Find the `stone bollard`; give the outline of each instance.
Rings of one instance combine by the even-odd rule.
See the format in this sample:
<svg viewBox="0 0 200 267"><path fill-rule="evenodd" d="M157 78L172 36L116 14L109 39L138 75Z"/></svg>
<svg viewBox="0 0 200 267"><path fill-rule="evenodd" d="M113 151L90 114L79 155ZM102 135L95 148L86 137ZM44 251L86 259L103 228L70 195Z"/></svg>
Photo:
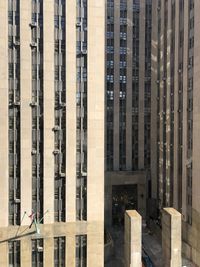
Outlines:
<svg viewBox="0 0 200 267"><path fill-rule="evenodd" d="M124 240L125 242L124 247L125 263L125 267L142 267L142 263L141 259L142 255L141 256L142 248L142 243L141 239L142 237L142 219L138 212L134 210L127 210L125 214L125 229Z"/></svg>
<svg viewBox="0 0 200 267"><path fill-rule="evenodd" d="M181 215L179 212L172 208L164 208L162 214L162 249L163 253L164 267L180 267L182 266L182 262L181 247L182 246L181 239Z"/></svg>

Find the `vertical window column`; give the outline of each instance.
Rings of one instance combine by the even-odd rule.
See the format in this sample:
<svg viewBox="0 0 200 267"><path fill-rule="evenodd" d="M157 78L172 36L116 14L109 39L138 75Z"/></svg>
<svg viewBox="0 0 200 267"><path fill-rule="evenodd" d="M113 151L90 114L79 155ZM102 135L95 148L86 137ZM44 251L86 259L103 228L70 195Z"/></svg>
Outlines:
<svg viewBox="0 0 200 267"><path fill-rule="evenodd" d="M54 266L57 267L65 267L65 249L66 245L65 244L66 240L65 237L55 237L54 240Z"/></svg>
<svg viewBox="0 0 200 267"><path fill-rule="evenodd" d="M171 51L170 62L170 82L171 80L170 89L170 149L169 147L170 151L170 200L169 205L172 206L174 197L173 194L174 174L174 86L175 88L174 81L175 77L174 79L175 73L174 75L175 69L175 18L176 20L175 15L176 10L175 1L172 1L171 6L171 31L172 31L171 35L171 39L170 43L171 47L170 53Z"/></svg>
<svg viewBox="0 0 200 267"><path fill-rule="evenodd" d="M41 267L45 266L43 264L43 239L35 239L33 240L32 241L32 267Z"/></svg>
<svg viewBox="0 0 200 267"><path fill-rule="evenodd" d="M55 60L54 61L54 65L55 69L54 73L55 85L55 125L53 129L54 133L54 152L55 160L54 158L55 182L54 201L55 217L55 221L65 221L65 195L66 173L66 141L65 143L66 137L66 92L65 57L66 53L65 38L65 0L55 0L54 21L55 40L54 53Z"/></svg>
<svg viewBox="0 0 200 267"><path fill-rule="evenodd" d="M30 24L31 30L32 41L30 45L32 50L32 100L31 104L32 112L32 168L32 208L36 215L36 219L39 220L42 218L43 214L43 127L44 129L43 122L43 0L32 0L32 20Z"/></svg>
<svg viewBox="0 0 200 267"><path fill-rule="evenodd" d="M77 178L76 185L76 204L77 220L87 220L87 0L78 0L77 3L77 21L76 25L77 31L76 52L77 88L76 96L77 96L76 114L77 118L77 127L76 136L77 140L76 147L77 164L76 171Z"/></svg>
<svg viewBox="0 0 200 267"><path fill-rule="evenodd" d="M144 101L144 167L146 168L150 168L150 138L151 117L151 39L152 19L152 1L150 0L146 0L145 22L145 80Z"/></svg>
<svg viewBox="0 0 200 267"><path fill-rule="evenodd" d="M125 170L126 168L126 93L127 73L127 69L126 71L127 65L127 1L125 0L120 0L120 84L119 105L119 170Z"/></svg>
<svg viewBox="0 0 200 267"><path fill-rule="evenodd" d="M12 267L19 267L20 265L20 241L18 240L16 241L12 241L8 242L9 254L9 266Z"/></svg>
<svg viewBox="0 0 200 267"><path fill-rule="evenodd" d="M76 236L76 267L86 267L87 265L87 236L85 235L78 235L80 236Z"/></svg>
<svg viewBox="0 0 200 267"><path fill-rule="evenodd" d="M138 167L138 155L139 157L138 150L138 127L139 119L138 115L139 105L139 32L140 26L139 22L140 6L140 1L138 0L134 0L133 3L133 41L132 48L133 52L132 63L132 74L133 78L132 83L132 169L137 171Z"/></svg>
<svg viewBox="0 0 200 267"><path fill-rule="evenodd" d="M8 64L9 80L8 82L9 86L9 119L9 130L8 134L9 140L9 223L12 225L20 224L20 28L19 21L20 11L19 0L8 0L8 46L9 66Z"/></svg>
<svg viewBox="0 0 200 267"><path fill-rule="evenodd" d="M113 170L113 134L114 116L113 112L114 104L114 0L108 0L107 3L107 50L106 48L107 56L107 88L106 86L107 97L106 101L107 107L107 121L106 119L107 125L106 129L107 131L107 148L106 152L107 158L107 170Z"/></svg>
<svg viewBox="0 0 200 267"><path fill-rule="evenodd" d="M178 115L178 192L178 208L180 212L182 208L182 172L183 164L182 160L183 150L183 67L184 47L184 2L185 1L181 0L179 2L179 45L178 64L178 111L177 109Z"/></svg>

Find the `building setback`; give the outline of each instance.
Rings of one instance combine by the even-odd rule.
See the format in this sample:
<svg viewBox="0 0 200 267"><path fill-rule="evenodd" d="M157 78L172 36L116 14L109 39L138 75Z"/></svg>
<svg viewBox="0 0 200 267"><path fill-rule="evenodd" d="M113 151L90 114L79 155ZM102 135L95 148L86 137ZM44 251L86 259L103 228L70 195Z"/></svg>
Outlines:
<svg viewBox="0 0 200 267"><path fill-rule="evenodd" d="M1 188L0 193L0 230L2 239L11 238L20 223L24 227L30 223L28 216L24 216L25 212L29 215L33 212L36 219L45 225L41 227L41 238L34 235L22 238L18 241L0 244L0 265L7 266L13 264L12 260L18 261L20 256L22 265L27 258L31 263L31 255L30 251L25 255L23 248L27 246L32 249L32 262L46 266L55 266L47 258L52 259L64 253L71 256L65 259L69 266L79 266L81 260L84 266L103 266L103 235L104 213L104 89L105 65L104 61L105 41L105 2L101 0L82 0L78 1L50 0L2 0L0 4L0 27L1 31L0 44L0 120L1 124L0 147L1 154L0 169ZM72 232L64 233L58 233L59 226L64 229L63 223L72 227ZM91 233L89 225L97 231ZM62 249L59 255L58 249Z"/></svg>

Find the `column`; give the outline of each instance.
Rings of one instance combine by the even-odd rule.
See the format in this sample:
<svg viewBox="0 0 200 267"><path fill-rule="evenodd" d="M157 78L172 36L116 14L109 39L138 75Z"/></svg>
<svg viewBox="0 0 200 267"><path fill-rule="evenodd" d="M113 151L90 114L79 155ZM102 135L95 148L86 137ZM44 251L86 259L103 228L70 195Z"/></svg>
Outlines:
<svg viewBox="0 0 200 267"><path fill-rule="evenodd" d="M32 68L31 51L30 42L31 44L31 29L29 25L31 22L31 1L22 0L20 7L20 62L21 88L20 86L21 94L21 150L21 219L24 214L25 210L29 214L31 214L32 206L32 161L31 157L32 141L32 129L31 131L32 123L32 119L31 108L30 104L32 99L31 93L32 89L31 72ZM30 224L30 219L26 215L23 221L23 225Z"/></svg>
<svg viewBox="0 0 200 267"><path fill-rule="evenodd" d="M124 240L125 244L124 247L125 263L125 267L142 267L142 260L141 262L142 254L142 226L142 219L138 212L134 210L130 210L125 212L125 229Z"/></svg>
<svg viewBox="0 0 200 267"><path fill-rule="evenodd" d="M66 239L66 266L69 267L75 267L76 265L76 252L75 254L76 249L76 245L75 236L67 236Z"/></svg>
<svg viewBox="0 0 200 267"><path fill-rule="evenodd" d="M105 98L104 100L105 92L105 0L89 0L88 3L88 94L87 92L88 100L87 104L88 106L88 136L87 169L88 173L87 180L87 221L104 221L104 116Z"/></svg>
<svg viewBox="0 0 200 267"><path fill-rule="evenodd" d="M164 208L162 214L162 241L163 259L165 260L164 267L178 267L182 266L181 245L182 247L181 238L181 215L179 212L172 208Z"/></svg>
<svg viewBox="0 0 200 267"><path fill-rule="evenodd" d="M175 35L175 58L174 77L174 173L173 178L174 176L173 197L173 207L178 208L178 191L179 193L177 176L178 172L178 156L177 152L178 140L178 111L178 86L179 88L178 81L178 71L179 67L178 65L179 45L179 34L178 36L179 28L179 1L177 0L175 2L175 13L176 11L175 18L175 33L178 33L176 34Z"/></svg>
<svg viewBox="0 0 200 267"><path fill-rule="evenodd" d="M8 242L4 242L6 243L1 243L0 246L0 266L9 266L9 262L8 251Z"/></svg>
<svg viewBox="0 0 200 267"><path fill-rule="evenodd" d="M67 171L66 180L66 221L76 221L76 27L76 1L70 0L66 2L66 129L66 145L67 149L66 154L66 173Z"/></svg>
<svg viewBox="0 0 200 267"><path fill-rule="evenodd" d="M157 198L157 120L158 116L157 115L157 105L158 107L157 100L158 91L157 78L157 67L158 69L157 62L157 56L158 50L157 52L158 40L158 34L157 29L158 25L157 0L153 0L155 1L152 1L152 41L151 48L152 52L151 61L151 141L151 172L152 194L152 198Z"/></svg>
<svg viewBox="0 0 200 267"><path fill-rule="evenodd" d="M44 212L49 209L49 211L44 218L44 223L52 223L54 220L54 157L53 153L54 147L54 134L52 130L54 126L54 0L46 0L43 4L43 16L44 38L43 42L44 48L44 60L43 64L44 86L44 95L43 93L44 101L43 99L44 107L44 168L44 197Z"/></svg>
<svg viewBox="0 0 200 267"><path fill-rule="evenodd" d="M44 255L44 267L53 267L54 265L54 238L44 238L44 253L43 251Z"/></svg>
<svg viewBox="0 0 200 267"><path fill-rule="evenodd" d="M183 70L183 156L183 160L182 181L182 214L183 214L186 221L187 214L186 216L187 210L186 212L187 206L187 162L187 141L188 143L187 136L188 119L187 108L187 104L188 98L187 100L188 88L188 18L188 6L189 4L188 1L184 2L184 49Z"/></svg>
<svg viewBox="0 0 200 267"><path fill-rule="evenodd" d="M171 96L171 51L171 43L172 33L171 22L172 18L171 1L168 1L168 5L167 8L168 12L167 17L168 15L167 34L167 43L165 49L167 50L166 61L166 73L167 77L166 82L166 178L165 176L166 182L166 204L167 206L171 206L171 197L173 200L173 195L171 195L171 190L172 186L171 185L172 180L171 178L170 159L170 155L171 145L170 147L171 139L171 100L170 102Z"/></svg>
<svg viewBox="0 0 200 267"><path fill-rule="evenodd" d="M8 8L7 10L8 0L2 0L0 3L0 33L1 31L0 40L0 119L1 123L0 140L1 153L0 160L0 175L1 179L0 196L0 208L2 216L0 216L0 226L3 227L8 225L8 179L8 171L9 173L8 166L8 124Z"/></svg>
<svg viewBox="0 0 200 267"><path fill-rule="evenodd" d="M20 256L21 266L26 267L31 267L32 265L32 246L31 239L29 238L25 239L27 238L22 238L20 242Z"/></svg>
<svg viewBox="0 0 200 267"><path fill-rule="evenodd" d="M99 225L93 224L95 225L90 225L91 228L89 232L88 230L87 241L87 267L103 267L104 265L104 225L102 224L97 224Z"/></svg>

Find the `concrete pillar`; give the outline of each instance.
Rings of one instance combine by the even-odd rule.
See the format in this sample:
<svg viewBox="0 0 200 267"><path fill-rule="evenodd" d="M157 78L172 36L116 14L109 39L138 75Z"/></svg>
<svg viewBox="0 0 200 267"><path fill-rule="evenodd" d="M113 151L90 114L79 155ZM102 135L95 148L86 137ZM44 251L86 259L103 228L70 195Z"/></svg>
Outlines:
<svg viewBox="0 0 200 267"><path fill-rule="evenodd" d="M44 131L43 135L44 141L43 140L44 158L44 182L43 180L44 186L43 188L44 192L44 196L43 208L44 212L48 210L49 211L44 218L44 223L54 223L54 156L52 152L54 151L54 134L52 130L54 126L54 2L51 0L47 0L49 1L44 1L43 11L43 25L44 29L43 38L44 49L43 54L43 80L44 88L43 97Z"/></svg>
<svg viewBox="0 0 200 267"><path fill-rule="evenodd" d="M66 239L66 266L75 267L76 265L76 243L75 236L67 236Z"/></svg>
<svg viewBox="0 0 200 267"><path fill-rule="evenodd" d="M130 210L125 212L125 232L124 239L125 237L124 247L125 263L125 267L142 267L141 255L142 247L141 236L142 238L142 219L138 212L134 210Z"/></svg>
<svg viewBox="0 0 200 267"><path fill-rule="evenodd" d="M44 267L53 267L54 265L54 238L45 238L44 241Z"/></svg>
<svg viewBox="0 0 200 267"><path fill-rule="evenodd" d="M1 34L0 39L0 94L0 119L2 127L1 126L0 139L1 154L0 167L0 175L1 179L0 196L0 208L2 216L0 216L0 227L4 227L8 226L9 209L8 205L9 201L9 195L8 190L9 186L8 183L9 179L8 178L8 174L9 170L8 169L9 163L8 158L9 160L8 153L9 149L8 138L9 125L8 124L8 37L7 39L8 33L8 24L7 20L8 8L7 9L8 4L6 0L2 0L4 1L0 1L0 30Z"/></svg>
<svg viewBox="0 0 200 267"><path fill-rule="evenodd" d="M0 245L0 266L9 266L8 250L8 243L6 242L2 243Z"/></svg>
<svg viewBox="0 0 200 267"><path fill-rule="evenodd" d="M31 267L32 265L32 244L29 238L22 238L22 240L20 242L20 247L21 245L20 252L20 256L21 266L26 267ZM4 266L8 266L6 265L1 265Z"/></svg>
<svg viewBox="0 0 200 267"><path fill-rule="evenodd" d="M181 240L181 215L179 212L172 208L164 208L162 214L162 246L164 263L164 267L178 267L182 266L181 251L181 245L182 247Z"/></svg>

